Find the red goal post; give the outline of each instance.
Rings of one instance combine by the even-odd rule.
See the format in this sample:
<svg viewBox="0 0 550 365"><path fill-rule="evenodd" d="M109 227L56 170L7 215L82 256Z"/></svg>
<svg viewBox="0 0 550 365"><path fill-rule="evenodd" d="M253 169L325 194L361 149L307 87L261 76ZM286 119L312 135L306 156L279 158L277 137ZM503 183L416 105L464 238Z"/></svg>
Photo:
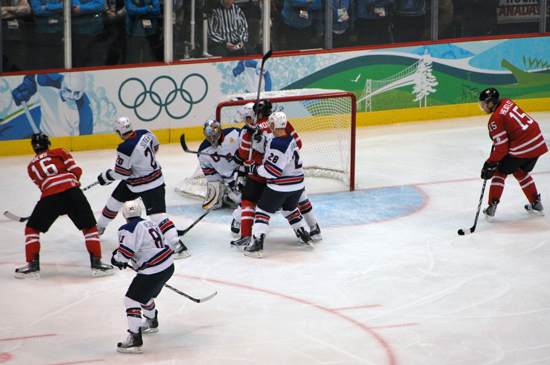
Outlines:
<svg viewBox="0 0 550 365"><path fill-rule="evenodd" d="M356 129L356 98L353 93L340 90L316 89L299 89L264 92L260 93L260 100L267 99L273 104L273 111L283 111L301 138L303 143L300 153L304 162L304 170L307 176L318 176L339 179L349 186L350 191L355 190L355 151ZM221 98L216 110L216 118L224 128L232 126L241 128L243 124L239 120L237 113L241 106L250 102L256 102L257 94L249 93L231 95Z"/></svg>

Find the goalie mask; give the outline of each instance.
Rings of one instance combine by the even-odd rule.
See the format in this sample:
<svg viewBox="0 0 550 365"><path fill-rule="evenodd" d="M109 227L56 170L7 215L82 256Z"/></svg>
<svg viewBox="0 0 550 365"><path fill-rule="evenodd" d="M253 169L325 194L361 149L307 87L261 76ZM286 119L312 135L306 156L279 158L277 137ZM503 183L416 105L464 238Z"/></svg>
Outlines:
<svg viewBox="0 0 550 365"><path fill-rule="evenodd" d="M124 134L133 131L132 123L130 121L128 117L123 116L116 119L114 125L114 131L121 139Z"/></svg>
<svg viewBox="0 0 550 365"><path fill-rule="evenodd" d="M122 212L125 219L136 218L142 217L141 216L142 212L142 208L140 204L135 200L131 201L127 201L124 205L122 209Z"/></svg>
<svg viewBox="0 0 550 365"><path fill-rule="evenodd" d="M65 75L62 82L62 95L65 100L79 100L83 96L86 83L86 78L84 73L80 72L70 73Z"/></svg>
<svg viewBox="0 0 550 365"><path fill-rule="evenodd" d="M268 120L270 127L273 125L274 128L271 128L272 130L277 129L282 129L286 128L287 120L286 114L283 112L276 112L272 114L271 114Z"/></svg>
<svg viewBox="0 0 550 365"><path fill-rule="evenodd" d="M209 119L211 120L206 121L204 125L203 130L204 135L209 142L210 142L213 147L217 147L220 141L220 139L222 132L221 125L218 121L214 119Z"/></svg>
<svg viewBox="0 0 550 365"><path fill-rule="evenodd" d="M255 103L251 102L242 106L240 110L238 112L241 122L245 123L245 124L253 126L255 125L254 116L255 118L254 108L254 104Z"/></svg>
<svg viewBox="0 0 550 365"><path fill-rule="evenodd" d="M31 142L32 147L36 154L37 153L42 152L48 150L51 145L51 143L48 136L42 132L41 133L37 133L32 135Z"/></svg>

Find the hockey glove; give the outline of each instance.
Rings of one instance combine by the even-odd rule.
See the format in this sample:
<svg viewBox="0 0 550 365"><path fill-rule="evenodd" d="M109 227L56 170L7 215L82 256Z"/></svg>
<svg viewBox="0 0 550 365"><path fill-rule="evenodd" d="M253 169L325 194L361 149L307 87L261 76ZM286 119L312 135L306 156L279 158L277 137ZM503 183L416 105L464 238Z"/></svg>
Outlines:
<svg viewBox="0 0 550 365"><path fill-rule="evenodd" d="M254 175L254 176L258 176L258 171L259 164L253 161L248 160L244 162L244 166L247 172Z"/></svg>
<svg viewBox="0 0 550 365"><path fill-rule="evenodd" d="M108 185L112 183L115 180L111 175L112 170L110 169L109 169L98 175L97 179L101 186L102 185Z"/></svg>
<svg viewBox="0 0 550 365"><path fill-rule="evenodd" d="M238 153L234 153L236 154L233 157L233 161L234 161L239 165L243 165L244 161L244 160Z"/></svg>
<svg viewBox="0 0 550 365"><path fill-rule="evenodd" d="M492 178L495 172L496 166L497 168L497 163L491 162L486 161L483 166L481 173L481 178L485 180L488 180Z"/></svg>
<svg viewBox="0 0 550 365"><path fill-rule="evenodd" d="M12 92L13 99L18 107L23 101L26 102L37 92L37 85L33 75L28 75L24 77L23 83L16 88Z"/></svg>
<svg viewBox="0 0 550 365"><path fill-rule="evenodd" d="M121 270L127 268L128 264L129 263L124 262L120 262L115 259L115 257L118 251L118 249L115 249L112 254L111 263L112 265L117 267Z"/></svg>
<svg viewBox="0 0 550 365"><path fill-rule="evenodd" d="M244 128L252 137L257 143L261 142L262 138L261 131L259 126L253 126L245 125Z"/></svg>

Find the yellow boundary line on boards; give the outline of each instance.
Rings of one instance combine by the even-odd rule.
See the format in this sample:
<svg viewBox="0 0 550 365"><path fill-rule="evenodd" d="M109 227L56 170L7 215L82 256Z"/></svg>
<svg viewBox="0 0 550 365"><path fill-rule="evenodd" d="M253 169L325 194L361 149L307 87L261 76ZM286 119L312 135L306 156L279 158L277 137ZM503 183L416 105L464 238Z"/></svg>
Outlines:
<svg viewBox="0 0 550 365"><path fill-rule="evenodd" d="M356 120L357 127L403 123L476 116L485 115L479 108L477 103L460 104L419 108L403 109L358 113ZM57 137L51 138L53 148L64 148L70 151L76 151L95 150L116 148L121 141L114 133L106 134L71 137ZM201 125L196 127L154 130L161 144L174 143L179 143L181 134L185 133L187 142L200 141L204 139ZM29 140L0 141L0 156L34 155ZM527 111L527 113L534 112L550 111L550 98L541 98L539 99L521 99L517 101L523 110Z"/></svg>

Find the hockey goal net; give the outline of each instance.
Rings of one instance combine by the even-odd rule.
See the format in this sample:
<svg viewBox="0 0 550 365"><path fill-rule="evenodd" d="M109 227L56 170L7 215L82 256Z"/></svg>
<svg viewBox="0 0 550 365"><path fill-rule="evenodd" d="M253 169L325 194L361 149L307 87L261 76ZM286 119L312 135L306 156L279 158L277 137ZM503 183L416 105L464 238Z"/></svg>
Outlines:
<svg viewBox="0 0 550 365"><path fill-rule="evenodd" d="M261 93L260 98L269 100L273 106L273 111L283 111L299 135L303 143L300 154L304 162L304 169L306 176L326 177L341 180L353 192L355 185L355 140L356 118L356 99L354 93L338 90L316 89L300 89L265 92ZM237 112L245 103L256 102L257 94L248 93L229 95L220 99L216 111L216 118L224 128L233 127L241 128L244 124L239 121ZM201 191L205 191L205 179L199 167L194 174L180 183L176 189L181 193L198 196L205 196Z"/></svg>

